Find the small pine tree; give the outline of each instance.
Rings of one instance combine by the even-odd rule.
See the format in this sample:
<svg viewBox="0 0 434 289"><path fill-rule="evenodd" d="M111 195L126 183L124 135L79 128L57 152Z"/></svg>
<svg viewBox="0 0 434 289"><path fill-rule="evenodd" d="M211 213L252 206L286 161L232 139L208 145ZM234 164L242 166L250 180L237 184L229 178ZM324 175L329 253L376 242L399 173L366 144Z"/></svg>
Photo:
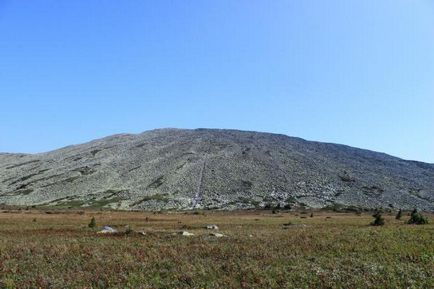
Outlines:
<svg viewBox="0 0 434 289"><path fill-rule="evenodd" d="M96 222L95 217L92 217L92 218L89 224L88 225L89 228L95 228L96 226Z"/></svg>
<svg viewBox="0 0 434 289"><path fill-rule="evenodd" d="M373 216L375 218L373 222L370 224L373 226L383 226L385 223L384 219L381 214L380 212L376 212Z"/></svg>
<svg viewBox="0 0 434 289"><path fill-rule="evenodd" d="M395 218L398 220L400 220L402 216L402 210L400 209L397 214Z"/></svg>
<svg viewBox="0 0 434 289"><path fill-rule="evenodd" d="M411 214L411 216L408 222L408 224L427 224L428 222L427 218L418 212L416 211L418 210L414 209Z"/></svg>

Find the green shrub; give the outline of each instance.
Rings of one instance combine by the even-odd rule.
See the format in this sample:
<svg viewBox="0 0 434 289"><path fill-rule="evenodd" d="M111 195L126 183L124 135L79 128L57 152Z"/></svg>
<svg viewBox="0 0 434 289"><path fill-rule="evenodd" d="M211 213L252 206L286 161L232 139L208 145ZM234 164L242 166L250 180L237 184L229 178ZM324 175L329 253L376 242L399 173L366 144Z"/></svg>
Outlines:
<svg viewBox="0 0 434 289"><path fill-rule="evenodd" d="M95 228L96 226L96 222L95 217L92 217L92 218L89 224L88 225L89 228Z"/></svg>
<svg viewBox="0 0 434 289"><path fill-rule="evenodd" d="M127 235L131 235L130 234L134 233L134 230L130 227L128 226L125 231L126 236Z"/></svg>
<svg viewBox="0 0 434 289"><path fill-rule="evenodd" d="M395 219L400 220L402 216L402 210L400 209L397 214L395 218Z"/></svg>
<svg viewBox="0 0 434 289"><path fill-rule="evenodd" d="M370 224L373 226L383 226L385 223L384 219L381 214L380 212L376 212L373 216L375 218L373 222Z"/></svg>
<svg viewBox="0 0 434 289"><path fill-rule="evenodd" d="M424 216L418 212L416 211L418 210L414 209L408 222L408 224L426 224L428 223L428 219Z"/></svg>

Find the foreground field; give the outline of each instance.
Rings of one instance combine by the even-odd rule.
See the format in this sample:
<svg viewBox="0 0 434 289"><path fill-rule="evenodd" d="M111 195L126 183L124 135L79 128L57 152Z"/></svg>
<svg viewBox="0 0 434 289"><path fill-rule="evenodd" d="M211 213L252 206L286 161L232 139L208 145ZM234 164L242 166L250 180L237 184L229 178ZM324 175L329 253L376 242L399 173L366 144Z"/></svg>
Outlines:
<svg viewBox="0 0 434 289"><path fill-rule="evenodd" d="M359 215L339 213L314 212L314 216L300 213L240 212L168 213L160 214L129 212L119 212L3 211L0 215L0 288L434 288L434 236L433 215L429 216L431 224L418 226L405 224L406 214L399 222L392 215L386 216L386 226L374 227L368 225L372 220L370 214ZM109 225L124 231L127 225L135 231L128 234L104 235L98 234L87 226L92 217L96 218L97 226ZM217 224L225 237L210 236L211 231L204 228L207 224ZM195 236L183 236L176 233L183 230L190 232Z"/></svg>

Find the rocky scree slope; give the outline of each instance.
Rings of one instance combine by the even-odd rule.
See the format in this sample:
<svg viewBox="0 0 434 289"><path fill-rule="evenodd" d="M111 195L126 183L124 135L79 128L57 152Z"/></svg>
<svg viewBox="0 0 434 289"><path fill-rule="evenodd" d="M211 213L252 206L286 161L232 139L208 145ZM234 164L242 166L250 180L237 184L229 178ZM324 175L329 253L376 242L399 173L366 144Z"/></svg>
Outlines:
<svg viewBox="0 0 434 289"><path fill-rule="evenodd" d="M434 212L434 165L425 163L404 160L384 154L336 144L321 143L275 134L229 130L199 129L194 130L172 129L159 129L136 135L126 134L112 136L84 144L72 146L41 154L0 154L0 204L13 205L45 205L63 207L87 207L135 210L186 209L202 208L213 209L226 209L305 206L318 208L332 206L367 208L396 208L411 209L415 207Z"/></svg>

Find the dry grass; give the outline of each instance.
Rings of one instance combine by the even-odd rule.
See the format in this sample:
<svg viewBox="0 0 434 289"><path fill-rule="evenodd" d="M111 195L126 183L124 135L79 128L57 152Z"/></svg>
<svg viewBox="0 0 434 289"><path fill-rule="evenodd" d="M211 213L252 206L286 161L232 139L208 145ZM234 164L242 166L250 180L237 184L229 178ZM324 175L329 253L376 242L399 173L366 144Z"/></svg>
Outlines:
<svg viewBox="0 0 434 289"><path fill-rule="evenodd" d="M354 214L315 212L312 219L308 214L256 212L206 212L202 214L166 213L160 214L129 212L90 212L80 213L69 211L48 214L42 211L21 211L0 212L0 288L434 288L434 235L433 216L429 216L431 224L419 226L405 224L407 216L398 221L392 216L385 216L386 226L374 227L368 225L372 220L370 213L359 216ZM99 235L86 226L94 215L99 226L110 225L123 230L127 224L136 231L143 230L147 235L136 234L108 236ZM206 224L217 224L226 238L209 237L210 231L203 228ZM184 229L196 235L188 237L173 234ZM284 223L293 223L284 229Z"/></svg>

